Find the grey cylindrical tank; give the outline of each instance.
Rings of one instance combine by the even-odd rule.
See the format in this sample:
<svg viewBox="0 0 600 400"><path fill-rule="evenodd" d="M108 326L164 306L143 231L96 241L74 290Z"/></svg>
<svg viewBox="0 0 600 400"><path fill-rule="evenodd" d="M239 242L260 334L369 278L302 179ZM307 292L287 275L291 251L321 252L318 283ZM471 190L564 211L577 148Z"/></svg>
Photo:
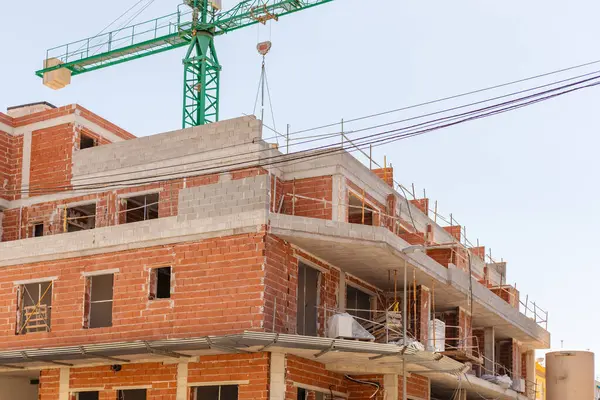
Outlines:
<svg viewBox="0 0 600 400"><path fill-rule="evenodd" d="M594 368L594 353L585 351L555 351L546 354L546 381L547 393L546 400L594 400L595 377Z"/></svg>

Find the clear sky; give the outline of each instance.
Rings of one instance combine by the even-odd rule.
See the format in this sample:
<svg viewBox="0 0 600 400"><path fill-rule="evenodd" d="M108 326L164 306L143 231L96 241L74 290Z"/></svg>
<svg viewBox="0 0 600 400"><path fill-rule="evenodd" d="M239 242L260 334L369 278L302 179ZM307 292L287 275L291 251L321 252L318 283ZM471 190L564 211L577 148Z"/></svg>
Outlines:
<svg viewBox="0 0 600 400"><path fill-rule="evenodd" d="M297 130L405 106L599 59L598 43L600 2L589 0L423 1L407 0L337 0L332 3L282 18L272 26L273 49L266 62L278 129L284 130L287 123ZM508 280L548 312L553 347L584 349L600 352L599 320L595 314L595 296L600 276L595 253L599 240L595 236L599 221L598 157L600 114L597 110L600 88L593 88L523 109L399 142L374 150L380 161L385 154L395 167L396 178L407 186L414 182L418 192L425 188L430 199L438 201L440 212L451 214L466 226L470 239L493 249L493 256L508 261ZM41 66L47 48L94 35L135 1L107 0L100 2L69 0L22 2L4 0L0 14L1 55L0 70L0 110L13 105L44 100L59 105L78 103L140 136L180 128L183 49L75 77L71 86L57 93L44 87L33 72ZM260 71L260 57L256 54L257 28L251 27L216 39L222 69L221 119L252 112ZM178 0L156 0L141 17L140 21L175 11ZM482 98L481 96L366 121L372 125ZM521 89L539 82L529 82L483 96ZM223 0L224 8L232 7L234 0ZM268 29L261 29L260 38L268 38Z"/></svg>

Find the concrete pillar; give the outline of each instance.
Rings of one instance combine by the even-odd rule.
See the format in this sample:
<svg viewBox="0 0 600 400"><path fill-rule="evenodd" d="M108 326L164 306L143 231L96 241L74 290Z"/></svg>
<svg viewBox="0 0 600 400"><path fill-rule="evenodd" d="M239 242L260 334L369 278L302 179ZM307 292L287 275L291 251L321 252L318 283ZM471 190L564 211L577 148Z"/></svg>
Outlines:
<svg viewBox="0 0 600 400"><path fill-rule="evenodd" d="M69 392L70 388L69 384L70 376L70 368L66 367L67 368L60 368L59 373L59 396L58 400L69 400Z"/></svg>
<svg viewBox="0 0 600 400"><path fill-rule="evenodd" d="M495 331L494 327L485 327L484 330L484 366L486 374L494 374L495 352Z"/></svg>
<svg viewBox="0 0 600 400"><path fill-rule="evenodd" d="M385 374L383 377L383 387L385 395L384 400L399 400L398 379L398 374Z"/></svg>
<svg viewBox="0 0 600 400"><path fill-rule="evenodd" d="M29 196L30 172L31 164L32 132L27 131L23 135L22 161L21 182L22 198L30 197Z"/></svg>
<svg viewBox="0 0 600 400"><path fill-rule="evenodd" d="M341 271L340 270L340 274L338 290L338 307L340 312L345 312L346 308L346 276L345 272Z"/></svg>
<svg viewBox="0 0 600 400"><path fill-rule="evenodd" d="M526 394L529 399L535 399L535 394L536 390L535 385L536 378L535 355L535 350L530 350L525 353L526 383Z"/></svg>
<svg viewBox="0 0 600 400"><path fill-rule="evenodd" d="M281 353L271 353L270 368L270 373L269 400L284 400L286 392L285 371L285 354Z"/></svg>
<svg viewBox="0 0 600 400"><path fill-rule="evenodd" d="M417 287L417 330L416 335L418 340L427 347L429 345L428 341L429 331L429 325L431 318L431 296L429 288L422 285Z"/></svg>
<svg viewBox="0 0 600 400"><path fill-rule="evenodd" d="M346 194L345 179L341 174L333 175L332 182L332 220L340 222L346 222L347 207L345 203L346 203Z"/></svg>
<svg viewBox="0 0 600 400"><path fill-rule="evenodd" d="M188 380L188 362L182 362L177 365L177 375L176 400L187 400L188 386L187 388Z"/></svg>

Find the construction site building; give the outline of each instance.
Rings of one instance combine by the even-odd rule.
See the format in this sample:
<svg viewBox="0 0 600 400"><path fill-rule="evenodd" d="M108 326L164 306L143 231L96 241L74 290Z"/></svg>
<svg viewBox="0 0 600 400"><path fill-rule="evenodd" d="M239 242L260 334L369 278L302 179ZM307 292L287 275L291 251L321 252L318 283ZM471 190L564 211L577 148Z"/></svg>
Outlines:
<svg viewBox="0 0 600 400"><path fill-rule="evenodd" d="M329 399L402 399L404 376L408 399L536 399L535 350L550 347L546 313L506 282L506 262L495 262L482 246L470 246L461 227L432 214L428 199L411 198L394 184L394 170L388 166L371 170L347 151L315 150L285 154L263 137L262 124L252 116L138 138L80 106L55 107L45 102L9 108L0 121L0 399L46 400Z"/></svg>

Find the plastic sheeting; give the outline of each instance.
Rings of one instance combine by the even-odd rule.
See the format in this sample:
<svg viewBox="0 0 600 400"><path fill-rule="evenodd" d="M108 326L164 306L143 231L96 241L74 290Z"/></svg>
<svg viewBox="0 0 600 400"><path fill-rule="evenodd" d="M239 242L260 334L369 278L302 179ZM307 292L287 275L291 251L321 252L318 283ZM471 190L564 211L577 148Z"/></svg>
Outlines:
<svg viewBox="0 0 600 400"><path fill-rule="evenodd" d="M486 374L481 376L481 378L487 381L494 383L498 385L504 389L506 389L510 388L513 382L511 378L508 375L498 376Z"/></svg>
<svg viewBox="0 0 600 400"><path fill-rule="evenodd" d="M445 322L435 318L435 325L433 321L429 321L429 332L427 348L428 351L442 352L445 351L445 330L446 326ZM435 333L434 330L434 324L435 326Z"/></svg>
<svg viewBox="0 0 600 400"><path fill-rule="evenodd" d="M418 351L423 351L425 350L425 346L423 344L416 340L411 338L408 338L406 342L408 347ZM400 340L390 343L398 344L396 345L402 346L404 345L404 341L405 340L401 339Z"/></svg>
<svg viewBox="0 0 600 400"><path fill-rule="evenodd" d="M353 338L369 340L373 340L376 338L371 334L353 318L353 316L347 313L339 313L330 317L328 321L328 337L333 338Z"/></svg>

